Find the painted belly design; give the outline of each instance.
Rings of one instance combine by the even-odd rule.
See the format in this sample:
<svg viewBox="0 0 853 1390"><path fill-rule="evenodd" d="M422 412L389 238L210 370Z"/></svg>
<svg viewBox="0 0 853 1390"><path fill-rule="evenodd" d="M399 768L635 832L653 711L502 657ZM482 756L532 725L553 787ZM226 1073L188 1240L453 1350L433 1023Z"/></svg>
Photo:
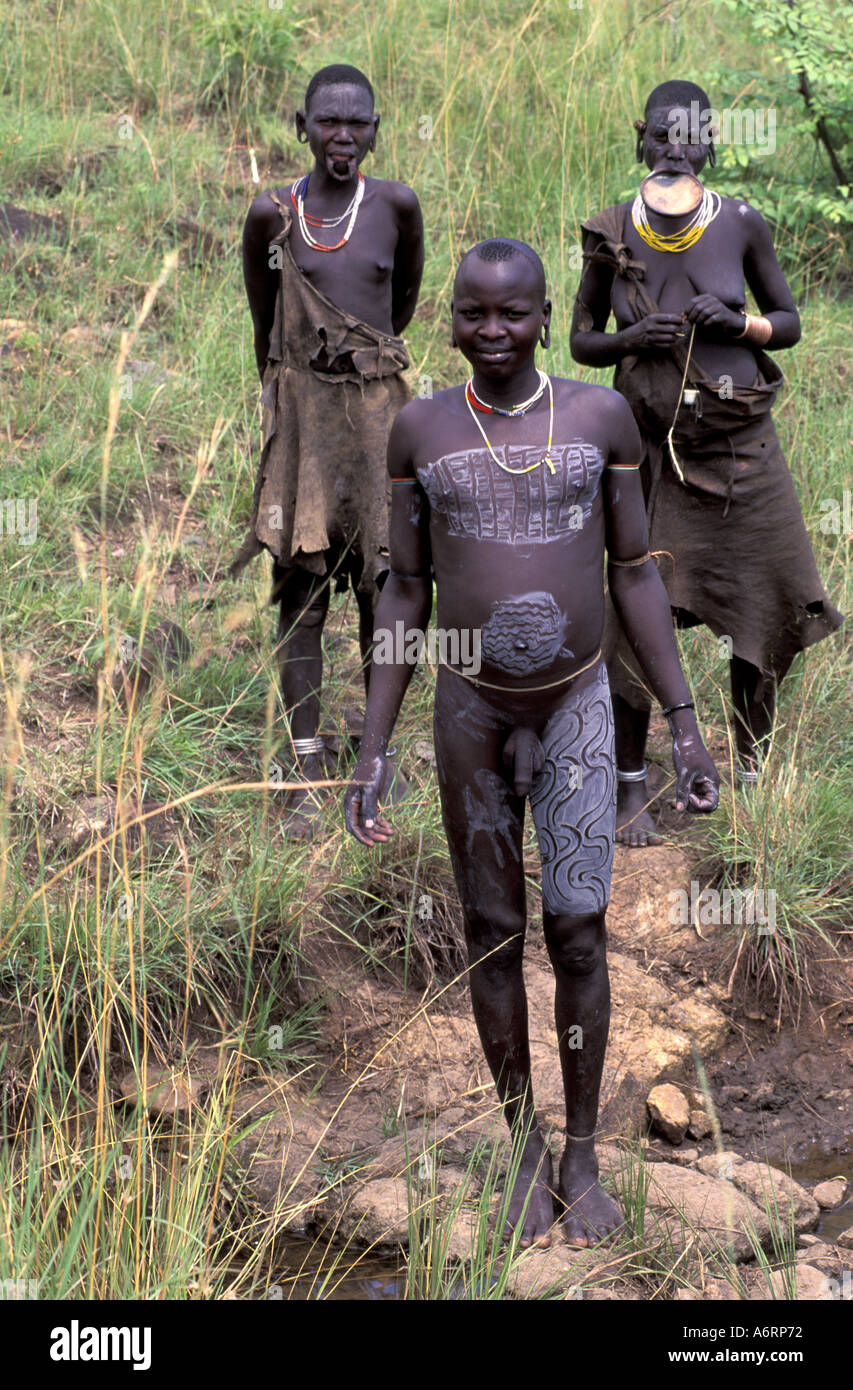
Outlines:
<svg viewBox="0 0 853 1390"><path fill-rule="evenodd" d="M552 595L545 592L535 592L516 599L501 601L495 604L488 620L481 630L481 655L488 663L515 676L529 675L551 666L562 649L565 621Z"/></svg>

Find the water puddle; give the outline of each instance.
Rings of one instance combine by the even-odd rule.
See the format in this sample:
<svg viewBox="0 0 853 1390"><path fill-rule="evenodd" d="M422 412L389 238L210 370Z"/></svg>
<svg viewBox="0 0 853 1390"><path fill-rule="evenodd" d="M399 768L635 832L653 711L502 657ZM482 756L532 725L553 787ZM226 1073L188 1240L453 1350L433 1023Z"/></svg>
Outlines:
<svg viewBox="0 0 853 1390"><path fill-rule="evenodd" d="M391 1256L384 1257L345 1251L304 1238L289 1237L280 1249L276 1267L264 1298L296 1301L394 1301L403 1299L406 1285L406 1269Z"/></svg>
<svg viewBox="0 0 853 1390"><path fill-rule="evenodd" d="M786 1149L783 1156L770 1157L768 1161L773 1165L788 1171L795 1181L809 1185L837 1178L847 1178L847 1189L843 1202L837 1208L821 1212L814 1232L833 1243L842 1232L853 1226L853 1135L848 1135L828 1153L824 1142L804 1141Z"/></svg>

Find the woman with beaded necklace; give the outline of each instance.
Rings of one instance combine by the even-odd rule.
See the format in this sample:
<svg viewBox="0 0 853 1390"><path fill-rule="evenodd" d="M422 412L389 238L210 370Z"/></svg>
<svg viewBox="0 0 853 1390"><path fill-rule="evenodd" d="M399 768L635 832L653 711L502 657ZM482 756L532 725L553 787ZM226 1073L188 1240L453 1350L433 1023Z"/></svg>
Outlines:
<svg viewBox="0 0 853 1390"><path fill-rule="evenodd" d="M837 630L842 620L820 583L799 505L769 412L783 376L764 350L792 347L801 336L798 314L776 257L769 229L758 212L740 199L722 198L697 181L702 168L715 165L710 101L701 87L681 81L664 83L649 94L643 121L637 121L637 159L651 170L637 199L605 210L582 224L585 266L576 300L571 345L574 360L594 367L617 366L613 385L629 400L645 444L643 471L652 552L656 554L678 627L707 624L729 651L739 777L748 782L758 778L763 746L773 727L776 688L798 651ZM619 789L616 838L633 847L658 842L648 808L644 755L651 702L610 604L604 647L613 697ZM761 315L746 313L745 286L750 288ZM604 331L612 311L617 331Z"/></svg>

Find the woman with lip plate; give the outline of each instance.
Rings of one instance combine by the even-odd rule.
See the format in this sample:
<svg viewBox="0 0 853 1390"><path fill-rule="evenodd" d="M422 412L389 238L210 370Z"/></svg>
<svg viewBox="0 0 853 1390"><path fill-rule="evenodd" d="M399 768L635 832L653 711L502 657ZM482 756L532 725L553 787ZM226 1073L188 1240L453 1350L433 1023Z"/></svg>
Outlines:
<svg viewBox="0 0 853 1390"><path fill-rule="evenodd" d="M593 367L616 365L614 385L630 403L644 441L643 479L650 536L678 627L706 624L728 646L739 777L747 783L758 779L764 745L773 727L776 688L797 652L834 632L843 621L820 582L792 479L769 414L784 377L764 350L792 347L800 338L800 319L775 254L770 231L758 212L741 199L722 198L698 180L702 169L715 164L710 101L700 86L675 80L654 88L645 105L645 119L637 122L637 160L650 170L636 199L610 208L582 223L585 265L576 299L571 344L574 360ZM631 847L660 842L648 809L644 757L651 701L610 603L604 647L613 697L618 779L617 839ZM757 317L746 312L745 285L761 310ZM604 331L612 311L617 331Z"/></svg>

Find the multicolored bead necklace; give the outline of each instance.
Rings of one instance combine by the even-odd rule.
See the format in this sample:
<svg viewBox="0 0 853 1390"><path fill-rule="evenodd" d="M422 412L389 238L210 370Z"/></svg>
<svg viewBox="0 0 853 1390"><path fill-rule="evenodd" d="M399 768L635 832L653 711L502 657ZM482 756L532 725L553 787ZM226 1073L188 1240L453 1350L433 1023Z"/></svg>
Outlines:
<svg viewBox="0 0 853 1390"><path fill-rule="evenodd" d="M304 206L304 199L310 175L306 175L300 184L291 186L291 200L296 210L300 231L306 243L314 249L321 252L333 252L344 246L348 241L353 231L365 189L365 178L359 171L357 188L350 203L341 215L336 218L317 218L305 213ZM335 245L325 245L312 236L309 227L333 228L340 225L346 218L350 218L346 230L342 238Z"/></svg>
<svg viewBox="0 0 853 1390"><path fill-rule="evenodd" d="M540 380L539 390L529 400L507 410L492 406L480 400L474 392L472 377L468 382L465 389L465 399L470 413L485 443L492 460L504 471L515 476L524 474L546 464L553 475L555 471L550 455L553 438L554 405L552 381L545 373L537 369ZM476 412L493 413L511 417L523 415L542 397L546 384L549 392L550 410L548 445L545 456L529 466L519 469L510 468L497 457Z"/></svg>

